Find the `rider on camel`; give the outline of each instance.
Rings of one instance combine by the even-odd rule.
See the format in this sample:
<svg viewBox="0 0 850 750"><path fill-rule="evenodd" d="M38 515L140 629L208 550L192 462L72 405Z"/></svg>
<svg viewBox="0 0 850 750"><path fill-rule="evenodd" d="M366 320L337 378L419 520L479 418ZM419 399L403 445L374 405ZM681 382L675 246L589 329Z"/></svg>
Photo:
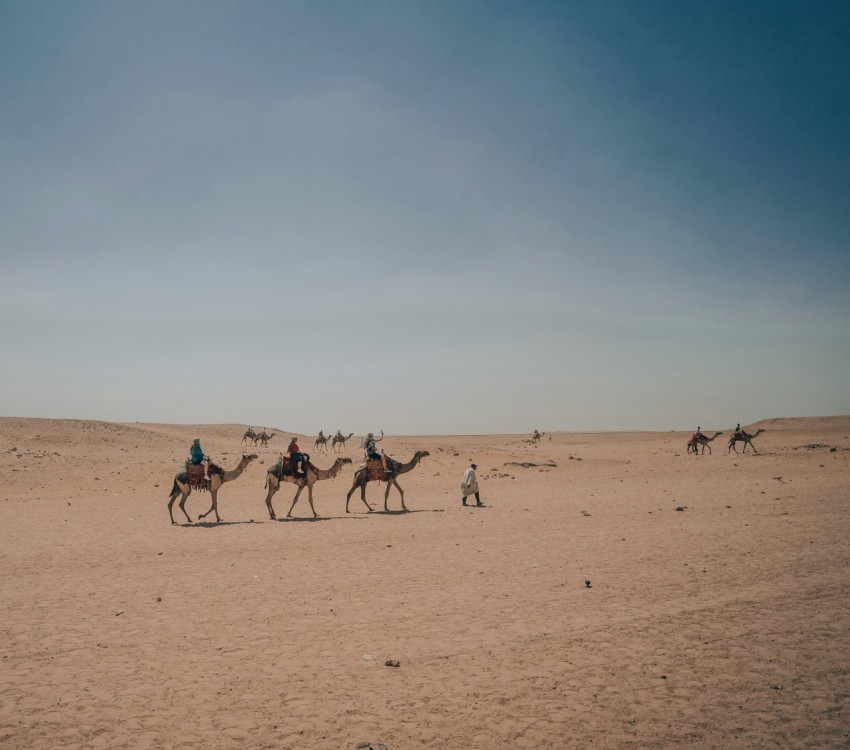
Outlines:
<svg viewBox="0 0 850 750"><path fill-rule="evenodd" d="M193 466L202 465L206 462L207 467L210 459L204 452L201 446L199 438L195 438L190 448L190 457L188 463Z"/></svg>
<svg viewBox="0 0 850 750"><path fill-rule="evenodd" d="M376 447L376 443L381 441L384 438L375 439L373 433L369 432L367 435L364 445L365 452L367 460L380 460L382 464L385 473L391 473L387 465L387 456L383 451L379 454Z"/></svg>
<svg viewBox="0 0 850 750"><path fill-rule="evenodd" d="M288 451L290 455L290 465L293 471L293 475L297 477L302 477L306 475L303 469L304 457L297 443L297 437L292 435Z"/></svg>

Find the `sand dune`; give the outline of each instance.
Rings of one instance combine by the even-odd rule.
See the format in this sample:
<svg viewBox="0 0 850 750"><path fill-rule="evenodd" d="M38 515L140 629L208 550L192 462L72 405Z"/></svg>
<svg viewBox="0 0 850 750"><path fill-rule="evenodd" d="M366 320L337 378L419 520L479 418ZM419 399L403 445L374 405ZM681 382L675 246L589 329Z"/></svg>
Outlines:
<svg viewBox="0 0 850 750"><path fill-rule="evenodd" d="M265 471L285 445L286 431L264 449L241 446L244 425L166 425L0 418L0 589L3 605L0 646L0 748L355 748L361 743L382 743L390 750L417 748L844 748L850 746L850 569L850 417L763 419L756 454L728 454L723 436L712 443L713 455L685 456L686 433L555 433L533 446L522 436L387 437L382 446L402 461L423 447L432 455L401 481L410 513L399 513L398 494L390 495L390 513L367 513L356 496L343 512L353 469L315 487L317 521L303 498L289 520L269 521L263 501ZM223 524L170 524L166 505L172 479L194 436L228 469L250 450L260 457L218 495ZM462 508L459 479L471 459L477 463L485 508ZM193 493L186 506L193 519L208 508L209 495ZM279 516L285 514L295 490L286 484L275 499ZM369 487L369 503L382 507L383 489ZM327 467L333 456L312 452L317 465ZM355 436L344 455L361 458Z"/></svg>

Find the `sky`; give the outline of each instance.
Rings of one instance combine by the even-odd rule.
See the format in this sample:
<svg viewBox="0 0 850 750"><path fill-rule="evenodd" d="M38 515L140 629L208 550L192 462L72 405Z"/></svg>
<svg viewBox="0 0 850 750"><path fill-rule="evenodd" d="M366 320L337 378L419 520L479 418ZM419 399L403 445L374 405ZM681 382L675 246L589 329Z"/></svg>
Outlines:
<svg viewBox="0 0 850 750"><path fill-rule="evenodd" d="M428 2L92 1L0 1L0 415L179 423L239 423L303 433L474 434L543 431L724 429L770 417L850 414L850 3L724 1Z"/></svg>

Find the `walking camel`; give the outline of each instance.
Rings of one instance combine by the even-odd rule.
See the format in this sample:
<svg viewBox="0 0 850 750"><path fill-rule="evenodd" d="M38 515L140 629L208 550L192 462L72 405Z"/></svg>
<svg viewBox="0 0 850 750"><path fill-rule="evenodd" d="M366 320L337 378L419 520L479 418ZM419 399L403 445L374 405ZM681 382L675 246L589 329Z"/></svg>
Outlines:
<svg viewBox="0 0 850 750"><path fill-rule="evenodd" d="M249 427L245 432L242 437L242 443L245 444L250 440L254 446L255 445L257 436L253 429Z"/></svg>
<svg viewBox="0 0 850 750"><path fill-rule="evenodd" d="M198 488L204 490L209 489L212 501L210 509L198 517L199 520L204 518L211 512L215 512L216 524L221 522L217 509L217 494L222 484L235 480L240 476L249 463L258 458L256 454L244 455L234 470L227 471L210 462L210 478L204 478L203 484ZM178 506L191 524L192 520L185 509L185 503L192 490L192 486L189 483L186 471L178 473L175 477L168 504L168 508L172 524L176 523L173 517L173 505L178 495L182 495Z"/></svg>
<svg viewBox="0 0 850 750"><path fill-rule="evenodd" d="M342 450L345 446L346 441L352 437L354 433L353 432L346 436L343 435L338 431L336 435L333 436L332 441L332 449L336 450L337 443L342 446L340 450Z"/></svg>
<svg viewBox="0 0 850 750"><path fill-rule="evenodd" d="M535 443L539 442L542 437L542 436L546 434L545 432L541 433L539 432L535 429L533 434L530 440L530 442Z"/></svg>
<svg viewBox="0 0 850 750"><path fill-rule="evenodd" d="M739 434L733 434L730 438L727 450L727 454L731 450L738 453L737 449L735 447L735 442L743 442L742 454L746 452L747 444L751 447L755 453L759 453L751 441L766 430L759 428L755 434L751 435L742 430Z"/></svg>
<svg viewBox="0 0 850 750"><path fill-rule="evenodd" d="M355 472L353 484L346 497L346 513L349 513L349 501L355 490L359 488L361 492L361 499L369 511L373 510L366 500L365 492L367 483L371 481L387 481L384 503L384 511L388 511L388 497L392 486L396 487L400 493L402 510L407 510L404 501L404 492L397 481L397 477L412 470L418 464L421 459L430 455L425 449L416 452L411 460L407 463L403 464L388 458L388 466L391 470L390 473L384 474L380 462L376 461L370 462L380 467L376 470L381 472L380 478L371 474L369 463Z"/></svg>
<svg viewBox="0 0 850 750"><path fill-rule="evenodd" d="M320 431L320 435L315 439L314 447L318 450L327 451L327 443L331 442L331 438L326 437L323 433L323 431Z"/></svg>
<svg viewBox="0 0 850 750"><path fill-rule="evenodd" d="M710 455L712 451L709 444L719 436L723 434L722 432L716 432L713 436L709 437L702 434L698 436L694 435L688 440L687 447L687 452L689 455L692 451L696 456L701 445L703 455L706 447L709 449Z"/></svg>
<svg viewBox="0 0 850 750"><path fill-rule="evenodd" d="M255 446L257 442L261 443L263 447L267 447L270 440L277 434L273 432L269 434L263 429L262 433L255 436Z"/></svg>
<svg viewBox="0 0 850 750"><path fill-rule="evenodd" d="M345 456L336 459L332 466L326 470L321 469L308 462L306 469L306 477L296 477L292 475L282 474L282 466L280 462L268 470L265 485L268 489L267 496L265 501L272 521L277 518L272 505L272 498L280 487L281 481L295 484L298 488L286 517L290 517L299 497L305 486L308 490L308 499L314 518L318 517L313 504L313 485L318 481L334 478L345 464L349 464L353 461ZM281 471L281 477L275 471L278 467Z"/></svg>

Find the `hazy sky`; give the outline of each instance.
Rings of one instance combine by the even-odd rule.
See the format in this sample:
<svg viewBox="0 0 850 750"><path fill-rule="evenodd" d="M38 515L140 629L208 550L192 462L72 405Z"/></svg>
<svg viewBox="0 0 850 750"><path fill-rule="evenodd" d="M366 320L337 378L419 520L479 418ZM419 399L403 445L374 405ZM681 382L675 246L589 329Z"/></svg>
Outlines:
<svg viewBox="0 0 850 750"><path fill-rule="evenodd" d="M850 414L850 4L843 2L631 2L312 2L0 1L0 415L191 423L254 423L303 432L474 433L549 430L725 428L771 416Z"/></svg>

